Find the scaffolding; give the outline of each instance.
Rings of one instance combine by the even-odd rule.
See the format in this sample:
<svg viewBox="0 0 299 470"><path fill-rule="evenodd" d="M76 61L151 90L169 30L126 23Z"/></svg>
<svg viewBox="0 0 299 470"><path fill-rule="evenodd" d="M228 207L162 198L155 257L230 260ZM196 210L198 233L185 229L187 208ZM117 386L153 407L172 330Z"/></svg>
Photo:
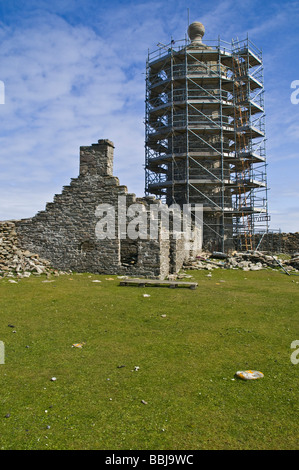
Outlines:
<svg viewBox="0 0 299 470"><path fill-rule="evenodd" d="M167 204L203 204L204 245L207 249L226 252L234 248L245 250L254 249L255 232L268 231L267 177L266 168L264 94L262 52L247 38L241 41L233 40L230 44L220 39L203 43L186 39L159 46L157 50L148 53L146 68L145 155L145 195L153 194Z"/></svg>

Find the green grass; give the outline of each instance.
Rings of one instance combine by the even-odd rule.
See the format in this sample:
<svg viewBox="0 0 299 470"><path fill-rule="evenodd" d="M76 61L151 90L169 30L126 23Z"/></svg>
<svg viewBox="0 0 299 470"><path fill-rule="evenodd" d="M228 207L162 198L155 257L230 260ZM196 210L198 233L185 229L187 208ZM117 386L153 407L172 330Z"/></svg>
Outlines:
<svg viewBox="0 0 299 470"><path fill-rule="evenodd" d="M66 275L55 278L53 283L43 283L44 277L22 279L16 285L0 279L0 340L5 343L5 364L0 365L1 394L0 399L0 449L135 449L139 450L244 449L298 449L299 390L299 366L291 363L291 342L299 338L299 278L268 270L253 272L215 270L210 279L205 271L190 271L199 285L196 290L185 289L121 287L117 277L89 275ZM235 371L256 368L264 373L264 379L248 382L234 378ZM71 347L75 342L86 342L81 350ZM100 279L102 283L92 283L93 279ZM49 380L55 375L56 381Z"/></svg>

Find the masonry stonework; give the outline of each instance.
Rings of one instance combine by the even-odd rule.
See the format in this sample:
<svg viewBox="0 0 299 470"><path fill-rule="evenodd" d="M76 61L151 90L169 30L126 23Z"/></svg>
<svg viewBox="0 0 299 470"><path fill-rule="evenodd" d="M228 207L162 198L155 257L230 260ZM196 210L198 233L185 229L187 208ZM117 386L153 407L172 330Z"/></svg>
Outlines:
<svg viewBox="0 0 299 470"><path fill-rule="evenodd" d="M154 239L150 239L149 235L144 238L139 238L132 240L122 236L119 226L117 209L120 196L125 200L126 207L137 203L143 205L145 214L150 214L150 204L162 204L153 197L137 198L135 194L129 193L126 186L121 186L117 177L113 176L113 154L114 146L112 142L106 139L90 146L80 147L80 175L76 178L72 178L69 186L64 186L61 194L55 195L52 203L47 203L45 210L39 212L32 218L15 221L16 230L20 246L24 249L29 250L50 261L55 268L62 270L69 270L80 272L105 273L155 277L164 278L170 273L178 272L189 255L182 240L171 240L163 236L163 228L158 220L158 236ZM99 218L96 208L101 204L108 204L116 208L116 226L115 237L100 239L96 234L96 229Z"/></svg>

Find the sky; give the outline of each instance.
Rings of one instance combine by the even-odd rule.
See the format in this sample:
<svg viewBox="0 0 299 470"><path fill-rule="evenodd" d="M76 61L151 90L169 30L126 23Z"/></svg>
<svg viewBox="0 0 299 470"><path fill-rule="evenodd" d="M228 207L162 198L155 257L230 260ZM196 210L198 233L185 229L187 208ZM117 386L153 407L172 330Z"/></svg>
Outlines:
<svg viewBox="0 0 299 470"><path fill-rule="evenodd" d="M0 220L17 219L31 217L44 208L79 172L79 148L107 138L115 144L114 173L123 185L138 196L144 196L145 82L145 70L148 50L154 50L159 42L167 45L171 39L185 39L188 22L199 21L205 25L205 39L221 39L230 42L232 38L244 39L247 35L263 52L267 144L267 166L269 212L271 216L270 229L291 232L299 231L299 103L299 92L290 86L299 78L298 44L299 40L299 1L255 0L189 0L145 1L100 0L0 0Z"/></svg>

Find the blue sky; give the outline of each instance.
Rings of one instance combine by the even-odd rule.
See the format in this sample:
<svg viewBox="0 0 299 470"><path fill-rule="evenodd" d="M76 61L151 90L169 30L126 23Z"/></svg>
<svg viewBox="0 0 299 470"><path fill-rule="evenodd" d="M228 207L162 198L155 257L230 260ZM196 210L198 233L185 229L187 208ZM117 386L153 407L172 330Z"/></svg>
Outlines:
<svg viewBox="0 0 299 470"><path fill-rule="evenodd" d="M141 197L144 193L144 157L145 67L148 49L153 50L158 42L169 43L171 38L182 39L186 36L188 8L190 21L201 21L207 30L204 39L222 39L230 42L232 38L244 39L248 33L251 40L263 50L267 144L270 228L294 232L299 230L299 105L291 104L291 82L299 79L298 61L299 23L299 1L213 0L196 1L170 0L166 1L78 0L0 0L0 80L5 84L5 104L0 104L0 220L30 217L45 207L70 179L78 176L80 145L89 145L102 138L108 138L115 143L114 173L129 190Z"/></svg>

